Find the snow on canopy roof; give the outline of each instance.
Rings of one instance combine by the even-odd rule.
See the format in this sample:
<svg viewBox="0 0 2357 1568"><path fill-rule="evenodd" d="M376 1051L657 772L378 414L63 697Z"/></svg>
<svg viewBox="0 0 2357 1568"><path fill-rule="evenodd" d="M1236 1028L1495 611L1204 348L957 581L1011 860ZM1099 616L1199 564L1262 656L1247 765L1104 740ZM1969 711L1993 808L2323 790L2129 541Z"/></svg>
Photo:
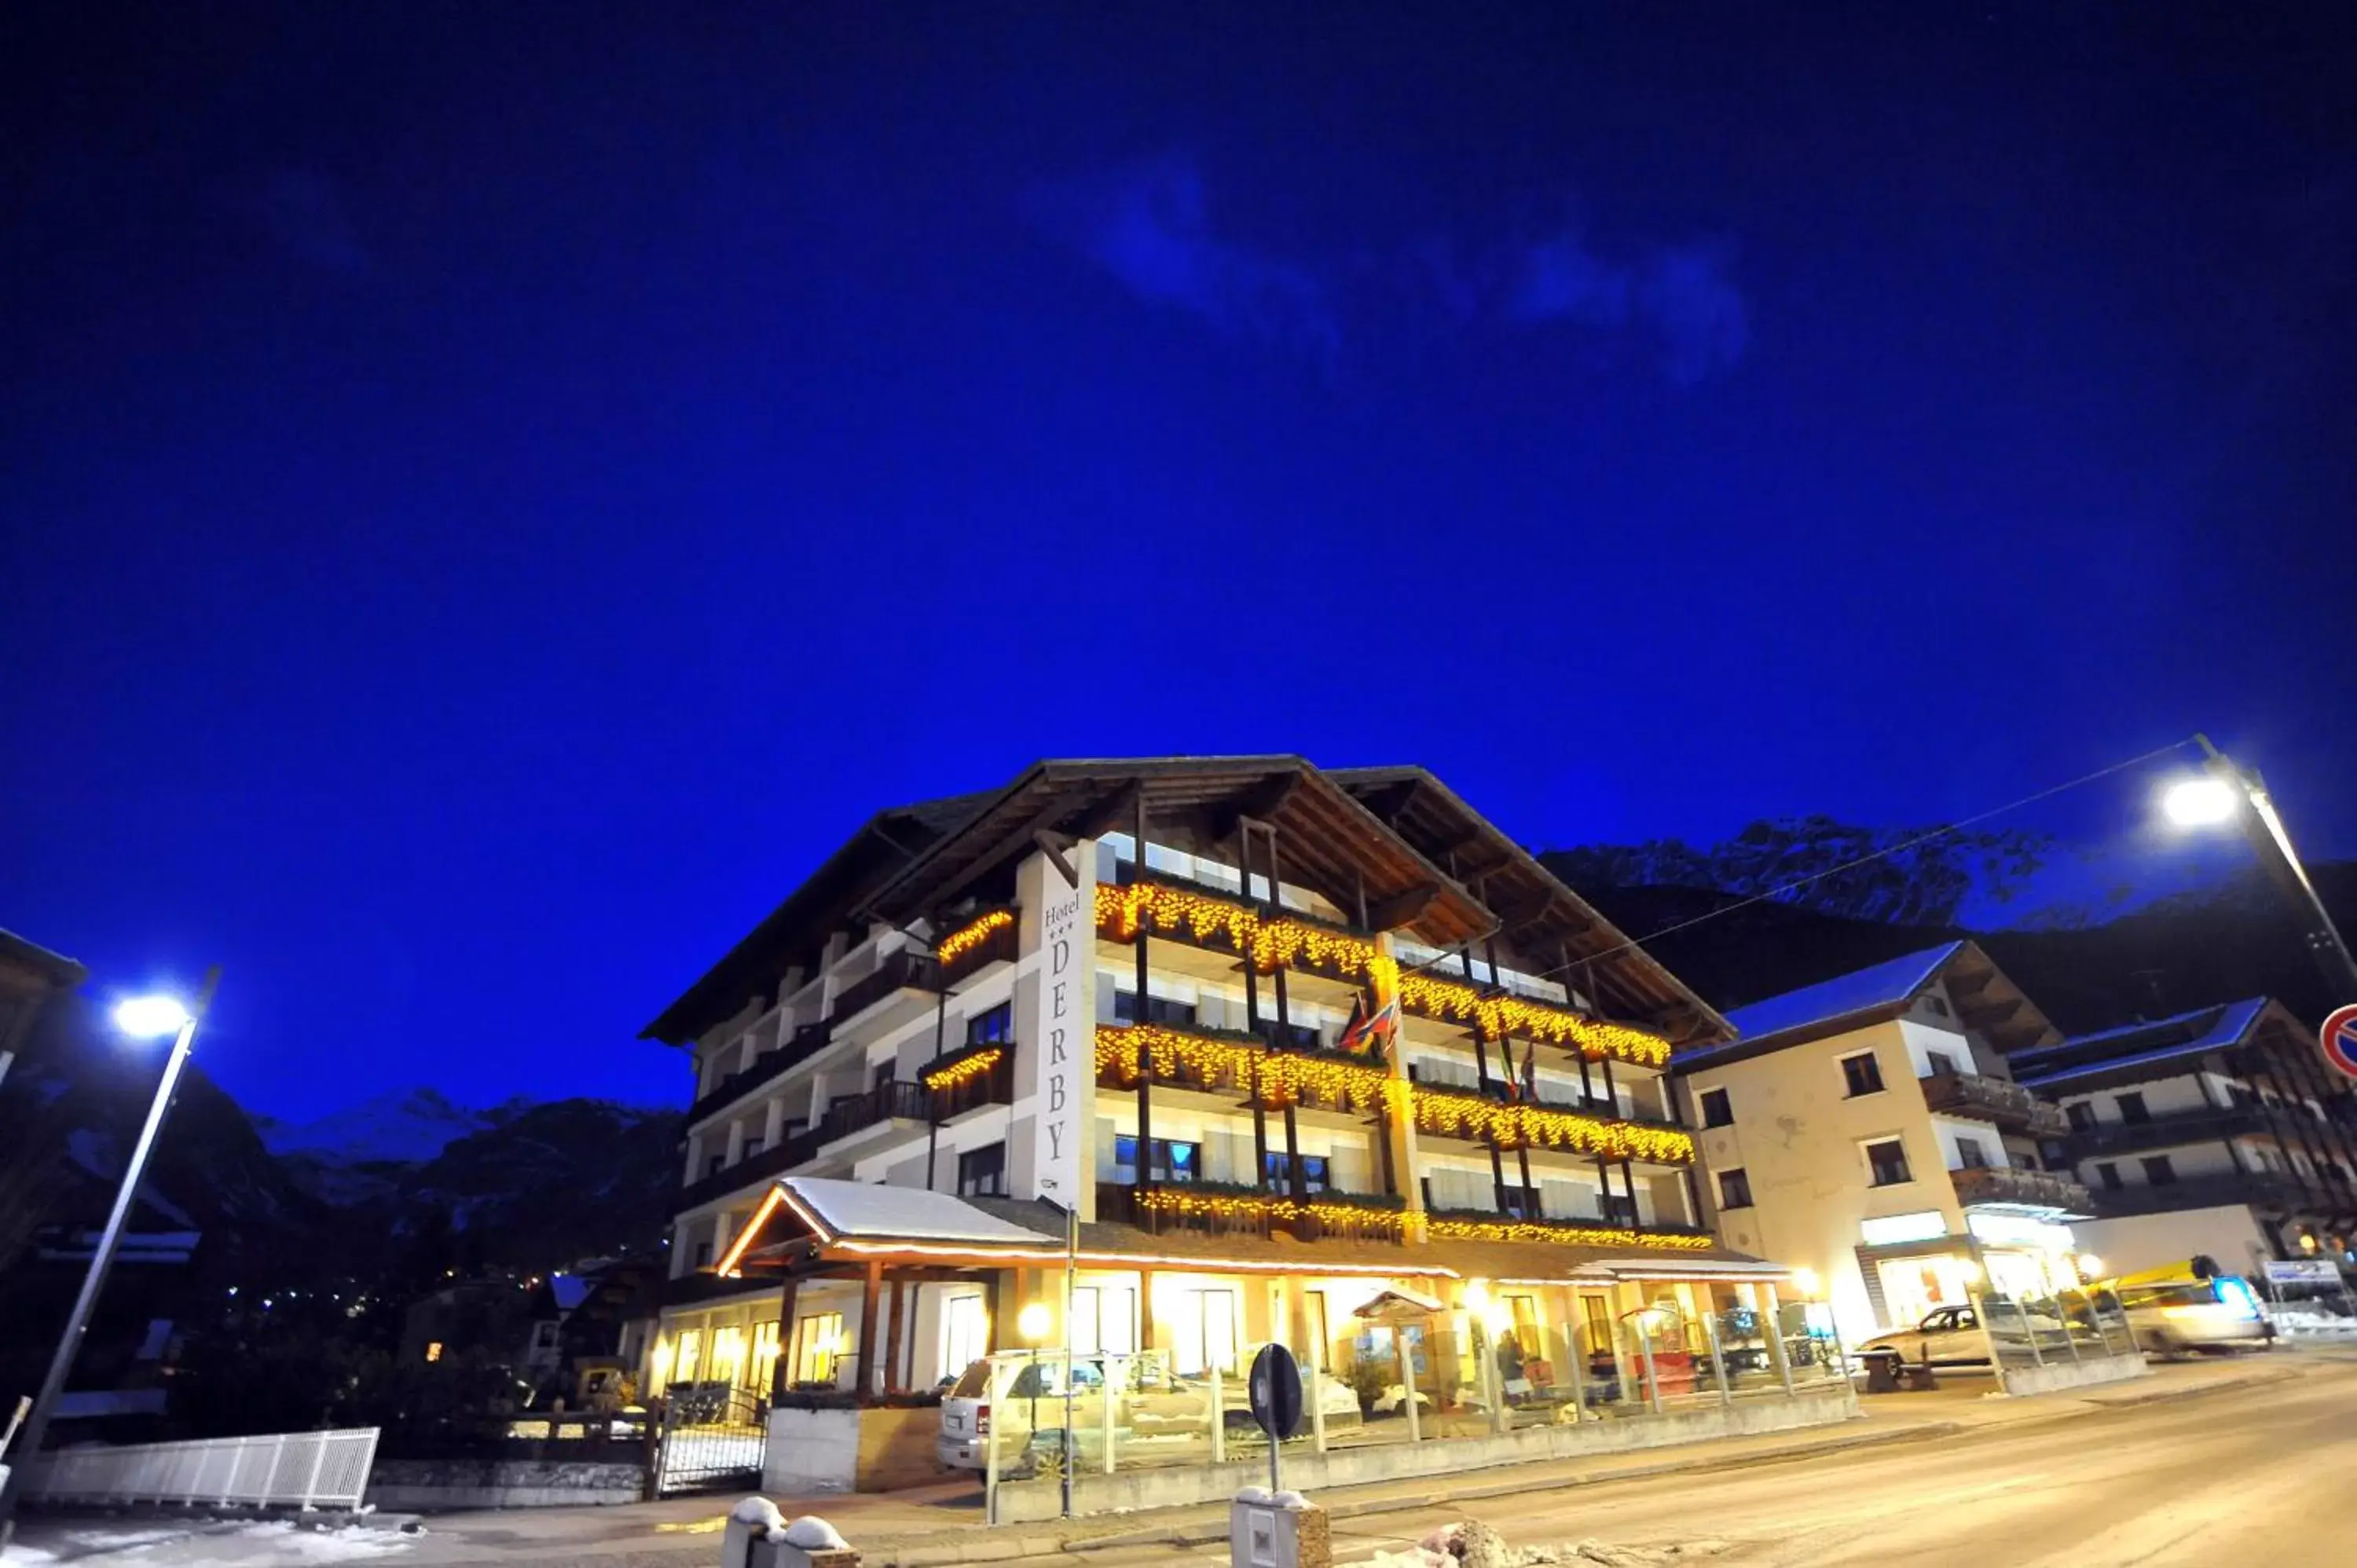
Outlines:
<svg viewBox="0 0 2357 1568"><path fill-rule="evenodd" d="M1878 1008L1904 1004L1965 945L1960 940L1910 954L1725 1013L1741 1037L1731 1045L1679 1053L1679 1062L1705 1059L1718 1052L1752 1045L1763 1038Z"/></svg>
<svg viewBox="0 0 2357 1568"><path fill-rule="evenodd" d="M1041 1234L991 1215L953 1196L930 1190L816 1177L787 1176L780 1184L835 1238L873 1238L1039 1245Z"/></svg>
<svg viewBox="0 0 2357 1568"><path fill-rule="evenodd" d="M2053 1047L2016 1054L2017 1081L2030 1087L2229 1047L2244 1040L2270 1000L2260 997L2072 1037ZM2140 1037L2161 1037L2190 1026L2196 1030L2191 1036L2147 1050L2126 1049L2124 1054L2095 1056L2064 1064L2064 1058L2080 1056L2089 1047L2114 1042L2128 1047ZM2206 1026L2198 1021L2209 1017Z"/></svg>

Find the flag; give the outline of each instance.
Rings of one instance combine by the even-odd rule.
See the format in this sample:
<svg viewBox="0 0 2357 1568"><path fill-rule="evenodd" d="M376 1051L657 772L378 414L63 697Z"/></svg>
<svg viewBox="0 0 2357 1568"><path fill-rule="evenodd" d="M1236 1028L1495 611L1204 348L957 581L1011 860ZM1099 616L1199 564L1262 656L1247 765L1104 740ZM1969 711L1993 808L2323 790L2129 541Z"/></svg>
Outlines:
<svg viewBox="0 0 2357 1568"><path fill-rule="evenodd" d="M1354 999L1353 1010L1337 1042L1338 1048L1349 1054L1361 1055L1373 1054L1395 1034L1398 1022L1397 1000L1388 1002L1370 1015L1362 995Z"/></svg>

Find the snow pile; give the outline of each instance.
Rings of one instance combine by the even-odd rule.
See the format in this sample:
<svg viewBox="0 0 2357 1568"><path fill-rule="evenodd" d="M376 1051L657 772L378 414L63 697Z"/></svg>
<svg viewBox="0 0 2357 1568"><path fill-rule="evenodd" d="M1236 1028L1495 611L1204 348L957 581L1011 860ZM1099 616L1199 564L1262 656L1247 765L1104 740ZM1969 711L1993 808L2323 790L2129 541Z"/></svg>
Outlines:
<svg viewBox="0 0 2357 1568"><path fill-rule="evenodd" d="M1522 1548L1511 1547L1496 1530L1477 1521L1467 1520L1434 1529L1407 1552L1378 1552L1362 1568L1536 1568L1558 1564L1565 1568L1671 1568L1716 1557L1730 1550L1734 1543L1717 1540L1695 1540L1660 1547L1618 1545L1592 1540Z"/></svg>
<svg viewBox="0 0 2357 1568"><path fill-rule="evenodd" d="M89 1560L141 1565L204 1564L216 1568L280 1568L356 1562L405 1552L418 1538L388 1530L306 1526L291 1520L206 1525L95 1527L83 1524L61 1530L36 1526L24 1530L0 1561L5 1568Z"/></svg>

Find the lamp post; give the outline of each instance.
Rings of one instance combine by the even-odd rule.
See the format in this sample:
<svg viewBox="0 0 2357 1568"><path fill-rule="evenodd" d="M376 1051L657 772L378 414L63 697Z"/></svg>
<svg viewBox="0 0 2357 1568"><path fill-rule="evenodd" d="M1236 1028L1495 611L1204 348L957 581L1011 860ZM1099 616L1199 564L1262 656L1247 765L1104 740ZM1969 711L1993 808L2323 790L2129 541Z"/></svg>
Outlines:
<svg viewBox="0 0 2357 1568"><path fill-rule="evenodd" d="M2333 1005L2357 1002L2357 962L2332 921L2298 855L2260 775L2219 751L2204 735L2194 736L2205 755L2203 772L2176 779L2162 793L2161 809L2173 824L2186 830L2238 822L2268 875L2291 900L2304 926L2303 941L2325 978Z"/></svg>
<svg viewBox="0 0 2357 1568"><path fill-rule="evenodd" d="M21 1472L38 1454L55 1408L88 1327L89 1317L108 1276L141 1179L167 1114L198 1026L219 984L220 970L210 969L191 1005L167 996L142 996L124 1001L114 1011L115 1023L126 1035L141 1038L176 1036L153 1100L82 1283L20 1437L18 1450L26 1461L11 1467L6 1486L0 1487L0 1546L13 1532L15 1507L22 1489Z"/></svg>

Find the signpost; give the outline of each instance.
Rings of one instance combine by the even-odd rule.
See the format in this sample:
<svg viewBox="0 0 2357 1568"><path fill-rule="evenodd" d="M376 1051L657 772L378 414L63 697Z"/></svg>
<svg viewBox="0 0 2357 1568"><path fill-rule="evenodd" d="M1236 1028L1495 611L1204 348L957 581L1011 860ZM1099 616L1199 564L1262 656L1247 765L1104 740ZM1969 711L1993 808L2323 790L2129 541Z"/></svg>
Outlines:
<svg viewBox="0 0 2357 1568"><path fill-rule="evenodd" d="M2272 1284L2317 1284L2338 1288L2343 1283L2337 1263L2328 1259L2270 1260L2264 1262L2265 1278Z"/></svg>
<svg viewBox="0 0 2357 1568"><path fill-rule="evenodd" d="M1252 1415L1269 1441L1270 1489L1273 1494L1281 1490L1279 1449L1282 1442L1297 1433L1303 1412L1303 1386L1297 1361L1289 1348L1273 1342L1257 1353L1249 1374L1248 1391Z"/></svg>
<svg viewBox="0 0 2357 1568"><path fill-rule="evenodd" d="M2357 1079L2357 1004L2339 1007L2327 1017L2319 1032L2319 1043L2327 1061L2344 1076Z"/></svg>

